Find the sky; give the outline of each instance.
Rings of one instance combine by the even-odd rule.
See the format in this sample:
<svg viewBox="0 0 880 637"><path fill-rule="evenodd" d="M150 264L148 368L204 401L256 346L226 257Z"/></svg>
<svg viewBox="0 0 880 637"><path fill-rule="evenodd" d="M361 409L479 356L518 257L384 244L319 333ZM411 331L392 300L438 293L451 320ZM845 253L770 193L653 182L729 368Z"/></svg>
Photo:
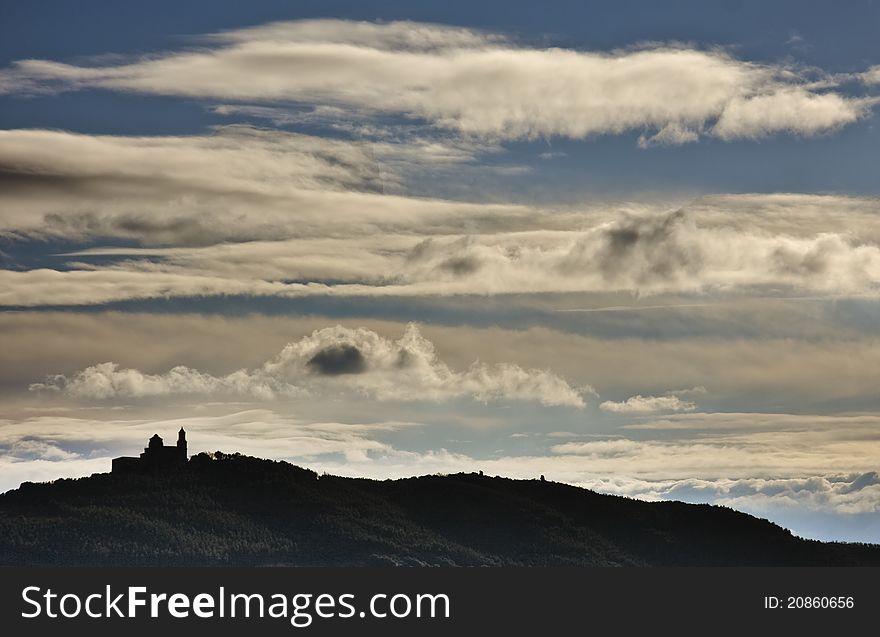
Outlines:
<svg viewBox="0 0 880 637"><path fill-rule="evenodd" d="M109 470L111 457L136 454L154 432L171 441L180 425L188 429L190 452L223 450L280 459L334 474L387 478L462 471L553 480L642 499L716 503L770 519L807 538L880 542L880 303L880 171L877 160L880 89L879 5L871 2L483 2L154 2L147 5L40 1L2 3L0 17L0 488Z"/></svg>

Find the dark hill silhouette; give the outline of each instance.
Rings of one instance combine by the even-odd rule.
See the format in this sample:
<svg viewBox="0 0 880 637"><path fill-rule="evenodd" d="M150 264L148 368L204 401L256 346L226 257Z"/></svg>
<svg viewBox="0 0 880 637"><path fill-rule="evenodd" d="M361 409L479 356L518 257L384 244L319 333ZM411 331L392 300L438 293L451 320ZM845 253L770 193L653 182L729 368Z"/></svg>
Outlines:
<svg viewBox="0 0 880 637"><path fill-rule="evenodd" d="M642 502L542 480L514 480L468 473L384 481L323 476L287 463L218 453L196 455L179 472L98 474L85 478L41 484L27 483L0 496L0 564L11 565L500 565L567 566L612 565L880 565L880 546L806 541L767 521L722 507L671 502Z"/></svg>

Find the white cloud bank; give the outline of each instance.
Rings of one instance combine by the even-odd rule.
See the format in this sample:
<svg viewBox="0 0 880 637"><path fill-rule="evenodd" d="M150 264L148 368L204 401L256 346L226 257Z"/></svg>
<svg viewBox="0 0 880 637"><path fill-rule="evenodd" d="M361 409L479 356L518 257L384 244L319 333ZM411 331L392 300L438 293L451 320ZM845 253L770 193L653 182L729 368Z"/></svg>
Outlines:
<svg viewBox="0 0 880 637"><path fill-rule="evenodd" d="M834 511L847 514L880 513L880 477L876 471L855 474L826 476L813 476L805 478L773 479L753 478L749 479L708 481L696 479L678 481L672 484L659 484L654 487L655 493L668 499L706 500L740 509L759 510L770 510L783 506L819 511Z"/></svg>
<svg viewBox="0 0 880 637"><path fill-rule="evenodd" d="M33 391L60 391L72 397L94 399L137 398L183 394L242 396L265 400L280 397L353 390L380 400L411 401L436 401L466 397L481 401L515 400L536 401L549 406L584 407L582 394L560 377L546 370L524 369L518 365L502 363L491 365L475 362L465 371L455 371L438 358L432 343L423 337L415 325L410 323L400 340L393 341L365 328L352 329L339 326L317 330L310 335L289 344L275 357L254 370L242 369L220 378L181 365L163 374L146 374L136 369L124 369L112 362L93 365L70 376L55 375L30 386Z"/></svg>
<svg viewBox="0 0 880 637"><path fill-rule="evenodd" d="M80 66L36 59L18 61L0 74L0 91L31 92L91 88L259 103L285 103L336 107L359 114L390 113L423 120L434 126L468 135L513 139L559 136L575 138L643 130L642 145L688 143L706 134L724 139L755 138L777 133L812 135L850 124L865 115L872 102L826 90L821 93L791 68L740 61L721 51L669 46L602 52L522 46L499 35L460 28L412 22L368 23L334 20L309 20L274 23L205 37L197 49L160 53L116 65Z"/></svg>

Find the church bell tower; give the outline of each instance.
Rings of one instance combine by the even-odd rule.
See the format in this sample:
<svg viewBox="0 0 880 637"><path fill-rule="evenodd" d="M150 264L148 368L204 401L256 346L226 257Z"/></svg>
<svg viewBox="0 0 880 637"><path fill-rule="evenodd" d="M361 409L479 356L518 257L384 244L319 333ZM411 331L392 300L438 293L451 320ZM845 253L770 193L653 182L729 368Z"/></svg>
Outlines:
<svg viewBox="0 0 880 637"><path fill-rule="evenodd" d="M179 431L177 445L178 453L182 460L185 461L187 460L187 448L186 433L182 426Z"/></svg>

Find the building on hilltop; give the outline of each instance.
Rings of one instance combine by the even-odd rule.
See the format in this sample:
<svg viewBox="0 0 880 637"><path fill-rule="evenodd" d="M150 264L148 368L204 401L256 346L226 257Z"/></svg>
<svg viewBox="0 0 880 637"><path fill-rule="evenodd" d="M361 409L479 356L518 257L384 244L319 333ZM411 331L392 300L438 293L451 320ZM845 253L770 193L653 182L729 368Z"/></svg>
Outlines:
<svg viewBox="0 0 880 637"><path fill-rule="evenodd" d="M120 457L112 459L112 472L119 473L164 470L180 468L186 465L188 459L187 450L186 432L182 427L178 433L177 445L164 445L163 440L158 434L154 434L149 440L148 446L144 450L139 457Z"/></svg>

